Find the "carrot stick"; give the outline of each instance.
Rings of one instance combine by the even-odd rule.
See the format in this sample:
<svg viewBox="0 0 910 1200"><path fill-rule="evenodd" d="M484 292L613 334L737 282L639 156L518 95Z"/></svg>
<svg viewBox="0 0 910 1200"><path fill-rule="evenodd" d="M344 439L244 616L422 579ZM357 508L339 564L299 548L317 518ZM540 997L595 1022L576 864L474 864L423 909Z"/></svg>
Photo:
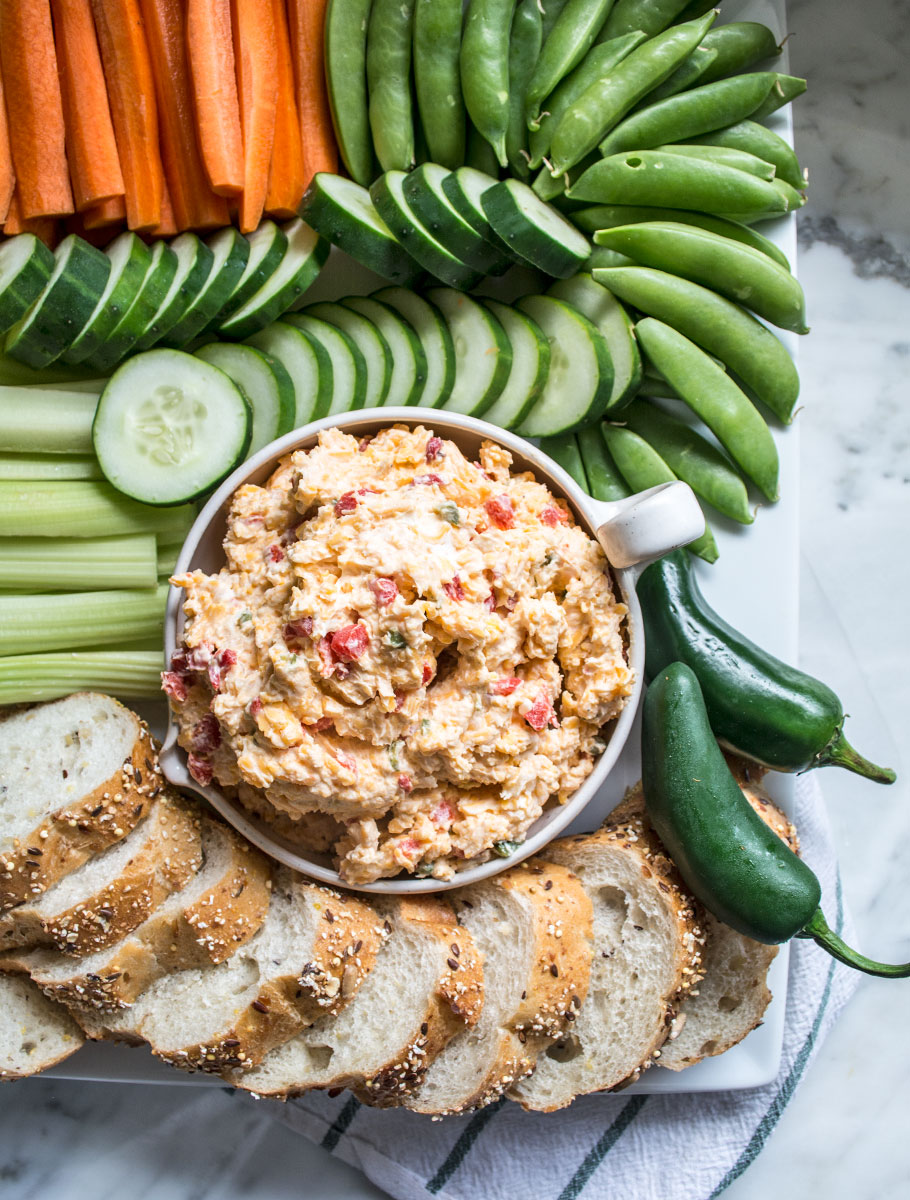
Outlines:
<svg viewBox="0 0 910 1200"><path fill-rule="evenodd" d="M17 183L18 201L23 219L69 214L74 210L66 157L64 121L49 0L5 0L0 5L0 66L3 72L10 142Z"/></svg>
<svg viewBox="0 0 910 1200"><path fill-rule="evenodd" d="M126 220L126 209L124 196L116 196L85 210L83 214L83 222L87 230L97 229Z"/></svg>
<svg viewBox="0 0 910 1200"><path fill-rule="evenodd" d="M103 249L125 228L125 208L123 221L91 226L86 223L86 218L90 216L94 210L87 209L80 213L76 213L64 219L64 226L67 234L75 234L97 247ZM106 201L101 204L112 203Z"/></svg>
<svg viewBox="0 0 910 1200"><path fill-rule="evenodd" d="M56 246L59 240L59 225L56 219L48 217L30 218L23 218L19 201L17 187L12 196L3 230L4 235L11 236L25 232L32 233L52 249Z"/></svg>
<svg viewBox="0 0 910 1200"><path fill-rule="evenodd" d="M244 152L244 185L240 203L239 222L241 231L248 234L257 228L265 206L275 130L278 88L275 66L277 49L273 5L272 0L231 0L234 46Z"/></svg>
<svg viewBox="0 0 910 1200"><path fill-rule="evenodd" d="M140 0L155 82L162 159L176 223L179 229L220 227L228 223L227 207L223 199L213 193L204 169L198 146L186 45L185 8L183 0Z"/></svg>
<svg viewBox="0 0 910 1200"><path fill-rule="evenodd" d="M2 74L0 74L0 226L6 221L15 187L15 176L10 147L2 79Z"/></svg>
<svg viewBox="0 0 910 1200"><path fill-rule="evenodd" d="M76 209L81 212L123 194L124 185L110 111L103 69L89 0L51 0L66 134L66 145Z"/></svg>
<svg viewBox="0 0 910 1200"><path fill-rule="evenodd" d="M159 148L157 110L151 65L137 0L91 0L108 92L123 176L128 224L134 231L154 228L160 221L164 177Z"/></svg>
<svg viewBox="0 0 910 1200"><path fill-rule="evenodd" d="M294 217L300 204L305 187L300 124L296 107L295 86L287 20L285 14L284 0L273 0L274 19L276 34L276 73L278 88L275 132L265 208L270 215L285 218Z"/></svg>
<svg viewBox="0 0 910 1200"><path fill-rule="evenodd" d="M327 0L287 0L293 64L295 73L297 106L301 130L304 168L304 187L308 186L315 174L320 172L338 173L338 151L333 128L325 79L324 46L324 31Z"/></svg>
<svg viewBox="0 0 910 1200"><path fill-rule="evenodd" d="M231 27L230 0L188 0L186 22L187 43L195 104L196 121L201 152L207 175L214 192L226 196L237 196L243 189L244 172L243 146Z"/></svg>
<svg viewBox="0 0 910 1200"><path fill-rule="evenodd" d="M173 236L182 230L176 220L169 190L165 180L162 194L161 217L159 224L148 231L152 236L164 238Z"/></svg>

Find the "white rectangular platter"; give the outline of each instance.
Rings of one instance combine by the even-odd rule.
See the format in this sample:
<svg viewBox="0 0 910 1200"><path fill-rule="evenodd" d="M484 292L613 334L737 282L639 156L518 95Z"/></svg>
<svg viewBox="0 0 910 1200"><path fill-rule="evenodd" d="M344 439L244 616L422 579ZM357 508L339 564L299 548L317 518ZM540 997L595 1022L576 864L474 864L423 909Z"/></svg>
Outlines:
<svg viewBox="0 0 910 1200"><path fill-rule="evenodd" d="M797 660L799 512L799 423L788 429L773 428L780 455L780 502L762 509L752 527L742 527L714 513L711 518L721 556L713 567L697 561L698 579L710 603L732 624L776 656L793 663ZM778 1072L783 1040L787 990L788 946L782 946L771 968L768 981L773 997L762 1025L732 1050L679 1073L652 1068L628 1093L686 1093L752 1088L772 1082ZM181 1073L154 1059L146 1049L107 1044L88 1044L74 1056L44 1075L62 1079L198 1086L225 1086L221 1078ZM582 816L567 832L581 832L595 828L620 800L626 788L640 778L639 737L634 731L613 773ZM313 300L368 292L385 283L334 251L311 293ZM754 20L770 26L780 43L786 35L785 0L730 0L723 6L723 21ZM795 218L763 223L760 230L775 241L794 265L796 252ZM789 814L793 808L793 778L772 774L765 781L776 802ZM789 108L770 122L777 132L793 141ZM781 336L791 353L795 354L797 337L785 333ZM788 71L786 47L774 69ZM432 410L427 410L427 424L432 425Z"/></svg>

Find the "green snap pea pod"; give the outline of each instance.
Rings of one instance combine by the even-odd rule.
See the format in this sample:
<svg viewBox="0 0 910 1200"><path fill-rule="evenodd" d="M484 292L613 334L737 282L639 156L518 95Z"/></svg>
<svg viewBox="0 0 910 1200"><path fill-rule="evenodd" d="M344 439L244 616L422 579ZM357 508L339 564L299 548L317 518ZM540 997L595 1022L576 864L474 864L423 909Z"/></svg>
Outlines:
<svg viewBox="0 0 910 1200"><path fill-rule="evenodd" d="M770 72L758 72L704 84L642 108L617 124L599 144L600 153L608 155L628 150L643 150L662 144L681 142L749 117L761 104L775 83L775 75Z"/></svg>
<svg viewBox="0 0 910 1200"><path fill-rule="evenodd" d="M761 819L744 796L715 741L697 679L686 665L676 661L662 670L647 691L643 707L642 743L643 789L648 818L693 895L720 920L753 940L773 946L794 937L810 938L839 961L868 974L894 978L910 977L910 963L891 965L870 960L845 944L829 927L820 908L821 887L814 873Z"/></svg>
<svg viewBox="0 0 910 1200"><path fill-rule="evenodd" d="M729 126L692 139L692 143L710 146L720 146L744 151L774 164L777 177L797 189L806 187L806 180L800 167L798 159L792 147L774 131L752 120L745 120Z"/></svg>
<svg viewBox="0 0 910 1200"><path fill-rule="evenodd" d="M651 364L646 364L642 376L640 394L647 397L682 401L676 391L664 378L654 371Z"/></svg>
<svg viewBox="0 0 910 1200"><path fill-rule="evenodd" d="M413 29L414 0L372 0L367 37L367 54L366 58L370 125L376 156L383 170L409 170L415 163L414 128L410 76Z"/></svg>
<svg viewBox="0 0 910 1200"><path fill-rule="evenodd" d="M620 253L604 247L597 246L593 248L589 257L584 265L584 271L590 272L597 268L601 268L625 266L636 266L635 260Z"/></svg>
<svg viewBox="0 0 910 1200"><path fill-rule="evenodd" d="M660 153L677 154L719 165L735 168L769 182L774 181L776 168L770 163L748 152L720 146L677 143L668 145L663 145L653 148Z"/></svg>
<svg viewBox="0 0 910 1200"><path fill-rule="evenodd" d="M777 73L775 77L775 82L764 101L751 115L752 119L758 121L762 120L793 100L806 91L807 83L805 79Z"/></svg>
<svg viewBox="0 0 910 1200"><path fill-rule="evenodd" d="M662 84L647 95L633 111L637 111L648 105L677 94L692 87L697 83L702 82L704 74L717 56L717 52L702 44L696 47L684 62Z"/></svg>
<svg viewBox="0 0 910 1200"><path fill-rule="evenodd" d="M525 100L525 117L529 130L536 130L539 126L541 105L544 100L563 79L585 58L602 26L613 0L568 0L543 45L528 84Z"/></svg>
<svg viewBox="0 0 910 1200"><path fill-rule="evenodd" d="M546 166L540 171L533 184L534 191L544 200L553 201L565 197L566 190L576 182L590 166L599 161L599 156L593 154L588 156L574 168L558 176L552 176Z"/></svg>
<svg viewBox="0 0 910 1200"><path fill-rule="evenodd" d="M792 274L760 252L705 230L668 221L636 224L601 231L596 239L598 244L630 257L642 265L675 274L704 286L750 309L774 325L802 334L809 332L805 320L805 300L802 287Z"/></svg>
<svg viewBox="0 0 910 1200"><path fill-rule="evenodd" d="M536 0L519 0L513 19L509 48L509 122L506 137L506 151L511 172L525 179L529 173L529 153L527 148L528 134L524 116L526 89L542 46L542 16Z"/></svg>
<svg viewBox="0 0 910 1200"><path fill-rule="evenodd" d="M734 216L739 213L751 215L756 212L782 216L788 209L787 199L774 185L738 169L696 160L687 156L645 150L614 155L594 163L568 190L567 195L574 200L666 207L680 207L696 211Z"/></svg>
<svg viewBox="0 0 910 1200"><path fill-rule="evenodd" d="M699 20L674 27L650 39L634 50L613 69L587 89L562 117L551 138L552 173L560 174L582 160L625 115L634 105L669 76L701 41L715 19L714 11Z"/></svg>
<svg viewBox="0 0 910 1200"><path fill-rule="evenodd" d="M713 29L706 36L704 45L716 51L717 55L704 77L705 82L721 79L749 69L757 63L780 54L782 47L778 44L772 31L765 25L755 22L733 22Z"/></svg>
<svg viewBox="0 0 910 1200"><path fill-rule="evenodd" d="M778 484L779 462L776 445L767 424L750 400L731 378L701 349L671 326L650 317L637 322L636 336L644 352L670 384L717 438L746 476L751 479L770 501L776 501L779 494Z"/></svg>
<svg viewBox="0 0 910 1200"><path fill-rule="evenodd" d="M549 35L563 9L564 9L568 0L541 0L539 7L542 9L542 28L543 38L546 39Z"/></svg>
<svg viewBox="0 0 910 1200"><path fill-rule="evenodd" d="M787 205L787 211L794 211L803 206L806 202L806 197L798 190L782 179L775 178L772 182L772 185L784 199Z"/></svg>
<svg viewBox="0 0 910 1200"><path fill-rule="evenodd" d="M600 428L609 454L626 483L633 492L643 491L659 484L674 481L677 477L660 455L644 438L625 426L603 423ZM713 534L706 522L705 532L687 545L687 549L710 564L716 561L719 554Z"/></svg>
<svg viewBox="0 0 910 1200"><path fill-rule="evenodd" d="M638 29L653 37L675 22L686 6L688 0L617 0L604 27L604 37L611 38Z"/></svg>
<svg viewBox="0 0 910 1200"><path fill-rule="evenodd" d="M593 272L595 278L624 302L672 326L707 352L714 355L743 381L781 421L790 422L799 392L799 377L792 359L776 336L741 307L710 290L669 273L642 267L599 270Z"/></svg>
<svg viewBox="0 0 910 1200"><path fill-rule="evenodd" d="M741 477L723 454L688 424L646 400L636 399L622 415L629 427L647 441L664 460L676 476L688 484L696 494L724 515L742 524L752 524L755 515L749 504L747 490Z"/></svg>
<svg viewBox="0 0 910 1200"><path fill-rule="evenodd" d="M560 465L583 490L590 494L590 487L578 442L574 433L569 433L541 439L540 444L540 449Z"/></svg>
<svg viewBox="0 0 910 1200"><path fill-rule="evenodd" d="M718 0L691 0L674 21L674 25L692 20L697 19L714 8L719 8Z"/></svg>
<svg viewBox="0 0 910 1200"><path fill-rule="evenodd" d="M855 751L843 735L845 716L840 700L826 684L778 660L724 621L705 601L686 557L675 551L645 569L637 584L646 637L646 677L652 679L673 661L685 662L699 679L714 734L735 752L777 771L800 772L827 765L840 766L879 783L894 783L894 771L874 765Z"/></svg>
<svg viewBox="0 0 910 1200"><path fill-rule="evenodd" d="M325 65L328 95L334 128L341 156L350 175L359 185L368 186L375 176L373 150L369 121L366 64L367 25L372 0L329 0L325 30Z"/></svg>
<svg viewBox="0 0 910 1200"><path fill-rule="evenodd" d="M494 149L498 163L504 167L508 165L505 140L509 121L509 39L517 0L469 0L463 31L460 58L460 71L464 101L473 124Z"/></svg>
<svg viewBox="0 0 910 1200"><path fill-rule="evenodd" d="M429 160L453 170L463 164L465 152L465 111L462 97L459 67L462 21L462 0L415 0L413 33L413 68L418 111L426 140Z"/></svg>
<svg viewBox="0 0 910 1200"><path fill-rule="evenodd" d="M495 152L484 136L469 122L467 132L465 159L465 165L489 175L495 180L499 180L500 168Z"/></svg>
<svg viewBox="0 0 910 1200"><path fill-rule="evenodd" d="M581 231L596 235L600 229L609 229L621 225L657 221L669 221L701 228L742 243L762 252L789 271L790 265L786 257L773 242L750 228L737 222L706 214L689 212L683 210L651 207L612 205L596 205L575 210L572 214L572 221Z"/></svg>
<svg viewBox="0 0 910 1200"><path fill-rule="evenodd" d="M614 501L628 497L631 493L616 465L610 456L602 432L598 426L588 426L576 435L589 486L590 494L596 499L603 501Z"/></svg>

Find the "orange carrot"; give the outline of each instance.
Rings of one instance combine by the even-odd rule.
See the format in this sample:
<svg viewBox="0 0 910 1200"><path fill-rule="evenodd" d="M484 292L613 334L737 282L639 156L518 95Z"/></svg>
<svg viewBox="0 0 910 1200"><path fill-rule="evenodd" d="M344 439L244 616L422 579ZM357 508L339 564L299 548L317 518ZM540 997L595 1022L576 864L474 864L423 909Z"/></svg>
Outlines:
<svg viewBox="0 0 910 1200"><path fill-rule="evenodd" d="M234 47L244 151L244 184L240 205L239 222L241 231L248 234L257 228L265 206L275 129L278 89L276 70L276 40L273 0L231 0Z"/></svg>
<svg viewBox="0 0 910 1200"><path fill-rule="evenodd" d="M295 98L295 84L284 0L273 0L273 6L276 35L276 72L278 88L275 132L265 209L270 215L285 218L294 217L300 204L305 187L300 125Z"/></svg>
<svg viewBox="0 0 910 1200"><path fill-rule="evenodd" d="M125 199L129 227L134 230L151 229L160 223L164 179L159 147L157 110L151 65L137 0L91 0L110 103L124 183Z"/></svg>
<svg viewBox="0 0 910 1200"><path fill-rule="evenodd" d="M153 237L165 238L173 236L182 230L176 220L169 190L165 180L162 194L161 217L159 224L148 231Z"/></svg>
<svg viewBox="0 0 910 1200"><path fill-rule="evenodd" d="M64 219L64 226L66 234L75 234L97 247L102 249L106 248L115 237L125 229L125 218L119 222L107 223L100 225L88 225L85 220L90 217L94 210L87 209L80 213L76 213ZM106 204L111 202L101 202Z"/></svg>
<svg viewBox="0 0 910 1200"><path fill-rule="evenodd" d="M0 65L3 73L10 142L15 171L19 206L23 219L69 214L74 210L66 157L64 121L49 0L4 0L0 5Z"/></svg>
<svg viewBox="0 0 910 1200"><path fill-rule="evenodd" d="M319 172L338 173L338 151L333 128L325 79L324 48L325 13L328 0L287 0L293 63L295 74L297 107L302 135L302 147L304 167L304 187L308 186L314 175Z"/></svg>
<svg viewBox="0 0 910 1200"><path fill-rule="evenodd" d="M237 196L244 188L243 146L231 26L230 0L188 0L186 20L187 45L191 72L199 143L207 176L214 191L224 196Z"/></svg>
<svg viewBox="0 0 910 1200"><path fill-rule="evenodd" d="M2 79L2 74L0 74L0 226L6 221L15 187L15 176L11 154L8 131Z"/></svg>
<svg viewBox="0 0 910 1200"><path fill-rule="evenodd" d="M51 0L66 134L66 145L76 209L82 211L123 194L124 186L103 71L91 9L90 0Z"/></svg>
<svg viewBox="0 0 910 1200"><path fill-rule="evenodd" d="M220 227L228 223L227 207L223 199L214 194L209 184L198 148L186 45L184 0L140 0L155 82L162 158L176 224L179 229Z"/></svg>
<svg viewBox="0 0 910 1200"><path fill-rule="evenodd" d="M17 187L12 196L3 230L4 235L11 236L25 232L32 233L52 249L56 246L59 240L59 224L56 219L48 217L30 218L26 219L22 216Z"/></svg>
<svg viewBox="0 0 910 1200"><path fill-rule="evenodd" d="M86 229L99 229L126 220L126 209L124 196L116 196L85 210L83 214L83 222Z"/></svg>

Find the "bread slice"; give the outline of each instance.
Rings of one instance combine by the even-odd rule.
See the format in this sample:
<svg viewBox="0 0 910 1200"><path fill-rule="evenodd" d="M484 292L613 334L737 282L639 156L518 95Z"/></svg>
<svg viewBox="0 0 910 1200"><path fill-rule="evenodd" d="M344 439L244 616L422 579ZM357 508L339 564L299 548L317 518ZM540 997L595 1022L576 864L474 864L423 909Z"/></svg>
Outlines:
<svg viewBox="0 0 910 1200"><path fill-rule="evenodd" d="M58 1063L78 1050L85 1040L81 1031L66 1009L45 998L36 985L23 975L0 974L0 1079L20 1078L36 1074Z"/></svg>
<svg viewBox="0 0 910 1200"><path fill-rule="evenodd" d="M0 912L40 894L97 853L124 837L137 823L163 783L154 748L146 727L135 715L112 698L96 693L77 693L61 700L20 711L0 720Z"/></svg>
<svg viewBox="0 0 910 1200"><path fill-rule="evenodd" d="M181 971L158 980L127 1010L112 1014L74 1010L77 1019L91 1038L144 1039L158 1057L186 1070L220 1071L230 1066L250 1067L319 1017L337 1014L355 995L372 968L384 931L374 911L361 901L303 881L288 870L276 871L268 915L252 940L219 966Z"/></svg>
<svg viewBox="0 0 910 1200"><path fill-rule="evenodd" d="M141 924L166 897L186 884L201 865L201 844L197 813L173 793L162 792L150 805L146 797L139 803L150 808L147 815L129 835L83 864L37 898L6 912L0 919L0 949L51 944L68 953L85 956L115 944Z"/></svg>
<svg viewBox="0 0 910 1200"><path fill-rule="evenodd" d="M588 995L570 1032L539 1055L533 1075L511 1087L508 1095L529 1110L552 1111L566 1106L577 1096L632 1082L650 1062L666 1038L679 997L699 981L703 935L692 902L661 847L642 819L643 807L640 790L630 795L596 834L557 841L545 849L546 858L570 867L581 880L593 904L594 950Z"/></svg>
<svg viewBox="0 0 910 1200"><path fill-rule="evenodd" d="M31 950L20 956L21 964L49 997L61 1002L105 1010L128 1006L157 979L174 971L221 963L252 938L263 922L269 906L270 862L224 824L204 817L201 822L203 865L181 890L173 893L127 938L108 949L78 960L47 949Z"/></svg>
<svg viewBox="0 0 910 1200"><path fill-rule="evenodd" d="M458 1031L477 1022L482 1006L482 966L470 934L457 924L452 908L439 899L415 898L376 903L388 936L372 970L353 1002L335 1018L324 1018L267 1056L259 1066L242 1074L234 1070L225 1076L229 1082L260 1095L287 1097L314 1088L354 1087L361 1098L378 1105L396 1102L420 1083L429 1064Z"/></svg>
<svg viewBox="0 0 910 1200"><path fill-rule="evenodd" d="M406 1096L404 1105L417 1111L437 1115L461 1112L487 1105L499 1097L506 1088L533 1071L538 1054L573 1023L587 993L592 957L592 905L582 885L566 867L550 863L531 862L455 894L453 901L459 921L470 932L483 956L484 1004L477 1024L456 1034L430 1066L420 1087Z"/></svg>

